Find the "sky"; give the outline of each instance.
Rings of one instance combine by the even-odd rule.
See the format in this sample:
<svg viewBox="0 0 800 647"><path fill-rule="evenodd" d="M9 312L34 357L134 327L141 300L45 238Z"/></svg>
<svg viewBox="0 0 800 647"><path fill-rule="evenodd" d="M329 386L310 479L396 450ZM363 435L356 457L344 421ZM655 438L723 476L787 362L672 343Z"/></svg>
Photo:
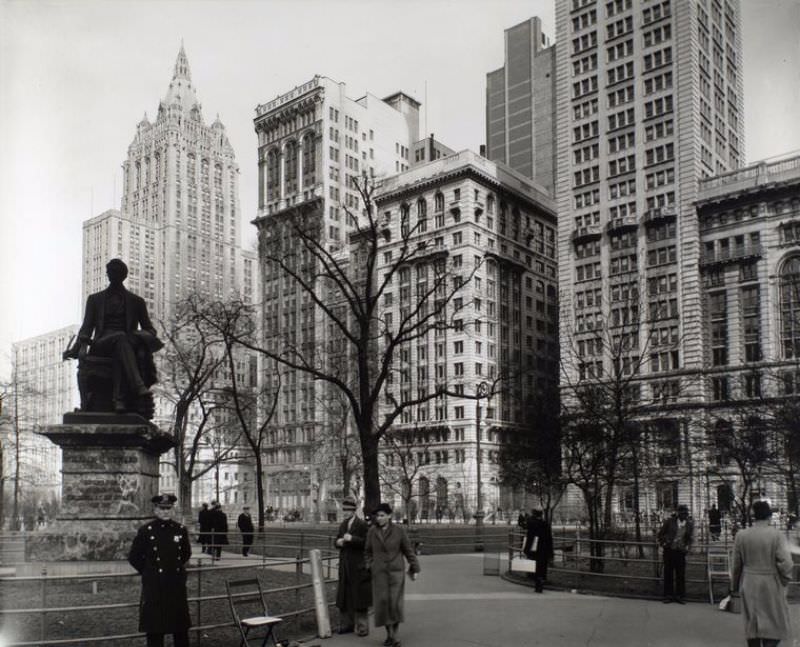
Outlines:
<svg viewBox="0 0 800 647"><path fill-rule="evenodd" d="M484 138L485 73L503 66L503 30L534 15L541 16L545 32L554 39L554 1L547 0L0 0L0 379L9 374L11 343L81 321L81 222L110 208L120 208L122 167L137 124L145 113L152 119L171 79L175 59L183 40L205 120L210 124L218 114L225 125L240 167L240 197L244 218L253 219L257 205L256 165L257 145L252 123L255 108L319 74L347 83L347 94L355 99L368 91L382 97L401 89L423 102L423 129L454 149L478 149ZM743 18L746 158L751 161L800 150L800 0L742 0ZM254 244L254 228L246 224L243 245Z"/></svg>

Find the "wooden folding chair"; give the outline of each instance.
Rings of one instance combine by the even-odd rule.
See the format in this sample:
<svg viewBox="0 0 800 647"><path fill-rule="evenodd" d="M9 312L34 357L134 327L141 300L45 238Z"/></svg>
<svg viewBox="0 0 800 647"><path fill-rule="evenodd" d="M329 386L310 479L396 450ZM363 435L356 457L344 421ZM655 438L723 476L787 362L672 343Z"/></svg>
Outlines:
<svg viewBox="0 0 800 647"><path fill-rule="evenodd" d="M249 647L251 638L247 637L251 629L266 628L267 632L263 637L260 647L265 647L271 637L274 647L278 647L278 643L274 633L274 628L284 620L279 617L274 617L269 614L260 582L256 577L244 580L226 580L226 589L233 619L239 629L242 639L239 647ZM242 613L243 607L247 608L246 613Z"/></svg>
<svg viewBox="0 0 800 647"><path fill-rule="evenodd" d="M715 604L713 586L715 580L726 579L730 582L730 555L724 547L709 546L707 550L707 571L709 595L710 604Z"/></svg>

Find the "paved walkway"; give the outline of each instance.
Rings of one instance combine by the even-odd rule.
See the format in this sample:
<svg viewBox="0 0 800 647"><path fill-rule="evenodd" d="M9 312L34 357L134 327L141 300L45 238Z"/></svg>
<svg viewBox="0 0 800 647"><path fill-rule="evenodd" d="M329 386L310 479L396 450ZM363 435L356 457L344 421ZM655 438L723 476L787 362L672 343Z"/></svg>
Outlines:
<svg viewBox="0 0 800 647"><path fill-rule="evenodd" d="M547 591L540 595L529 588L509 583L496 576L482 576L482 555L421 556L422 573L416 582L406 581L405 623L401 624L398 636L404 647L524 647L536 645L548 647L728 647L745 644L741 616L721 612L709 604L689 603L685 606L655 602ZM386 636L383 628L373 628L369 637L361 638L349 634L318 642L326 647L378 647ZM793 642L789 641L781 646L791 647Z"/></svg>

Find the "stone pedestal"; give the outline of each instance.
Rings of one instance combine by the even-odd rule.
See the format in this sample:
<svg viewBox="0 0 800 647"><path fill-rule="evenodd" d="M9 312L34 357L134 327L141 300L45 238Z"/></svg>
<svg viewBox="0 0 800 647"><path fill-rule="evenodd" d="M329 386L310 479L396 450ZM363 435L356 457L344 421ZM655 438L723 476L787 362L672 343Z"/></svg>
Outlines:
<svg viewBox="0 0 800 647"><path fill-rule="evenodd" d="M174 446L172 438L136 414L118 415L99 413L74 413L64 415L64 424L49 426L40 433L62 448L62 498L60 514L47 530L31 536L26 547L26 559L41 561L84 560L111 560L126 559L130 543L138 527L153 516L151 498L158 493L159 456Z"/></svg>

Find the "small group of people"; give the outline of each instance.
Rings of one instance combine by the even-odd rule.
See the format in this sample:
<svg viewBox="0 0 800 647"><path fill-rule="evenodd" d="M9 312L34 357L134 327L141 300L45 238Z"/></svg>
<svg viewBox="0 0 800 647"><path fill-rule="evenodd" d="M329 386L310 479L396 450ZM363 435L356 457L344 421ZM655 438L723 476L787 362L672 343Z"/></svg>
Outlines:
<svg viewBox="0 0 800 647"><path fill-rule="evenodd" d="M222 547L228 545L228 523L227 514L223 511L220 502L215 500L211 504L203 503L198 515L199 541L203 553L210 555L214 561L221 559Z"/></svg>
<svg viewBox="0 0 800 647"><path fill-rule="evenodd" d="M415 580L420 571L419 562L405 529L392 521L392 507L387 503L382 503L371 513L372 526L356 514L357 503L353 498L348 497L342 503L343 519L338 529L335 542L340 551L337 597L336 603L343 621L338 633L354 632L359 636L367 636L369 632L368 614L369 608L373 609L375 626L385 626L386 637L383 643L384 647L400 647L398 636L399 625L404 619L404 587L407 561L409 578Z"/></svg>

